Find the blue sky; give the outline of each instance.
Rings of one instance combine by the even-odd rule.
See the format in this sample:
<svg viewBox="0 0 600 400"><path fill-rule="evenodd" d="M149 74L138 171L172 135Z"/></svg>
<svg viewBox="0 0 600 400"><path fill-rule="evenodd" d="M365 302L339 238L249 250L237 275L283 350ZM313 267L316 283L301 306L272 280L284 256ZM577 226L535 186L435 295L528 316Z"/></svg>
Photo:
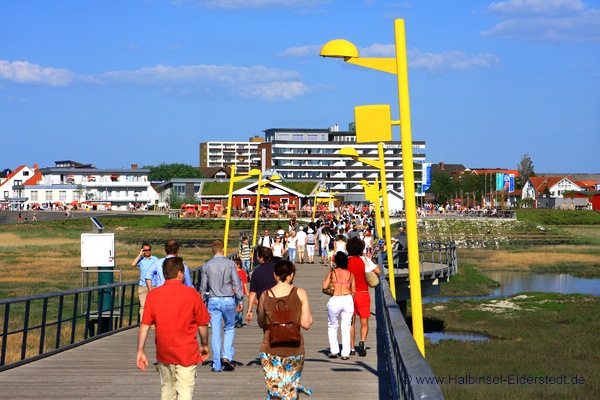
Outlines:
<svg viewBox="0 0 600 400"><path fill-rule="evenodd" d="M0 169L29 165L52 166L55 160L71 159L105 168L178 162L199 165L199 142L214 140L245 141L269 128L325 128L337 124L344 130L353 119L353 106L369 104L392 104L392 118L399 118L396 76L317 56L322 45L339 37L353 42L363 57L392 57L394 49L394 18L404 18L406 27L413 140L426 141L427 162L461 163L470 168L515 168L524 153L530 154L537 172L600 173L600 0L470 0L445 1L337 0L0 0ZM394 127L394 139L399 140L399 129Z"/></svg>

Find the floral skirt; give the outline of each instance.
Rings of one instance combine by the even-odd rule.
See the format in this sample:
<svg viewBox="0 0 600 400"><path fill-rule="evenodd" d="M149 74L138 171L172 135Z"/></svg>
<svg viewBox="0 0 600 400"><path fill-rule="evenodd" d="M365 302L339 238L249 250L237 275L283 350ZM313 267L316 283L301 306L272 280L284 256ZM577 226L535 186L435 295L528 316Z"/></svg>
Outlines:
<svg viewBox="0 0 600 400"><path fill-rule="evenodd" d="M302 391L308 395L312 395L312 389L306 388L300 383L300 379L303 368L304 360L304 355L294 356L279 356L261 352L260 357L265 377L265 381L268 393L266 399L276 398L280 398L284 400L293 400L298 398L298 391Z"/></svg>

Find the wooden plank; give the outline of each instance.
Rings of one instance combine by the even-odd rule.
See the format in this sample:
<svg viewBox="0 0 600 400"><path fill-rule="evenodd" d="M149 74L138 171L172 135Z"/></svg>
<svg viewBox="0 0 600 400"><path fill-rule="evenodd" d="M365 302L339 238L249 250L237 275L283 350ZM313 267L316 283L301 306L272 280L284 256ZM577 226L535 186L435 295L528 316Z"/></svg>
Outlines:
<svg viewBox="0 0 600 400"><path fill-rule="evenodd" d="M135 363L136 353L137 329L132 329L41 360L0 373L0 398L5 399L118 399L138 399L158 398L160 394L160 383L158 373L151 367L145 374L138 370ZM313 389L314 399L386 398L387 386L384 356L378 358L375 317L370 319L370 331L366 344L368 351L367 357L352 356L348 361L328 359L327 316L326 304L329 297L321 294L321 284L328 269L320 264L300 264L294 282L307 290L315 324L309 331L305 331L306 357L302 380L305 385ZM194 398L227 399L260 399L266 397L263 374L258 357L262 333L254 319L251 324L236 330L235 345L236 371L213 373L209 363L199 366ZM152 333L145 349L150 360L155 360L154 339ZM372 312L374 316L375 305L372 301Z"/></svg>

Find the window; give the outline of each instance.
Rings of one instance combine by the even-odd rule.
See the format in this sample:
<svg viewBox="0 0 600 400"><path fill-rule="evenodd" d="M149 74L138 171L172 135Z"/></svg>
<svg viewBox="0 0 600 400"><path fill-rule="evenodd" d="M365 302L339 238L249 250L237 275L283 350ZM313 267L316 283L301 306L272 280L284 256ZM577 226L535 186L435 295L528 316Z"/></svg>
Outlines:
<svg viewBox="0 0 600 400"><path fill-rule="evenodd" d="M29 171L23 171L23 176L29 176Z"/></svg>
<svg viewBox="0 0 600 400"><path fill-rule="evenodd" d="M49 190L45 192L45 200L49 202L53 201L53 195L52 197L53 192L50 190Z"/></svg>
<svg viewBox="0 0 600 400"><path fill-rule="evenodd" d="M310 141L317 141L318 135L314 134L307 134L307 140Z"/></svg>
<svg viewBox="0 0 600 400"><path fill-rule="evenodd" d="M59 191L59 201L63 202L66 201L67 196L66 195L66 191Z"/></svg>
<svg viewBox="0 0 600 400"><path fill-rule="evenodd" d="M184 195L185 193L185 185L183 184L174 184L173 187L173 191L179 195Z"/></svg>
<svg viewBox="0 0 600 400"><path fill-rule="evenodd" d="M9 196L9 192L8 191L4 191L4 198L8 198Z"/></svg>
<svg viewBox="0 0 600 400"><path fill-rule="evenodd" d="M38 191L31 191L31 199L32 201L36 201L37 203L38 199Z"/></svg>

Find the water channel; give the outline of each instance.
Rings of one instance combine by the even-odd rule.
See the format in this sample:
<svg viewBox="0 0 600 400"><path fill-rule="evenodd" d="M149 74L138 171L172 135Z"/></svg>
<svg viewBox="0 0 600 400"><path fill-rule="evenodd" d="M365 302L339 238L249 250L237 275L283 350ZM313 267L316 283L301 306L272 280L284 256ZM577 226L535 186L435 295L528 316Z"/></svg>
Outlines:
<svg viewBox="0 0 600 400"><path fill-rule="evenodd" d="M596 278L589 279L576 277L566 274L538 274L526 272L502 271L486 271L482 272L488 277L500 283L500 287L494 290L492 294L486 296L444 297L423 297L423 303L441 303L454 300L469 300L480 301L497 298L502 298L511 296L525 292L536 292L570 294L587 294L596 296L600 296L600 279ZM424 335L430 339L433 344L437 343L441 340L482 341L489 340L486 336L469 333L451 332L445 332L428 332Z"/></svg>

